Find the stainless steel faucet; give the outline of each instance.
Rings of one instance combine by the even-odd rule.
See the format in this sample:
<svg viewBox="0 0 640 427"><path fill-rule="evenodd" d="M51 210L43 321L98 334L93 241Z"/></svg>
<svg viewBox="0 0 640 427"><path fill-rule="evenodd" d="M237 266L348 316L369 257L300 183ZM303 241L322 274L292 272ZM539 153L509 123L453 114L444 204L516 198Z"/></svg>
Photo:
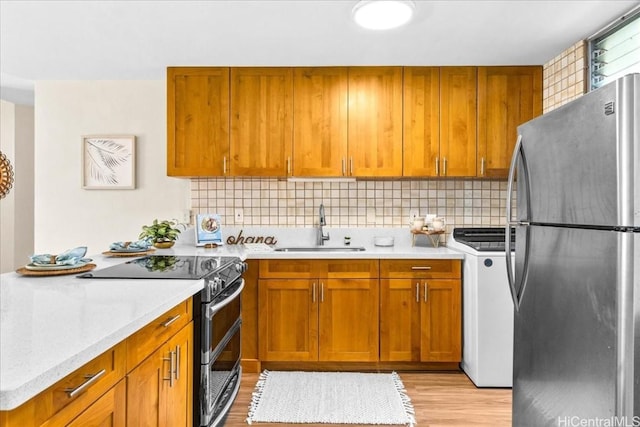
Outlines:
<svg viewBox="0 0 640 427"><path fill-rule="evenodd" d="M320 204L319 209L319 224L317 236L317 246L323 246L325 241L331 239L328 233L325 234L323 231L323 226L326 226L325 212L323 204Z"/></svg>

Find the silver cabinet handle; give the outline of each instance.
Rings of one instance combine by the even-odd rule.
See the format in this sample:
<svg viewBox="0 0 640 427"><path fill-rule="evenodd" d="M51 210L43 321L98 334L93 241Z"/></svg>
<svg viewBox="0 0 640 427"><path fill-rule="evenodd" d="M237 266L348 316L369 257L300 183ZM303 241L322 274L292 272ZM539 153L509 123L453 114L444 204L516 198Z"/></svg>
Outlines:
<svg viewBox="0 0 640 427"><path fill-rule="evenodd" d="M424 297L424 299L425 304L428 300L428 282L424 282L423 287Z"/></svg>
<svg viewBox="0 0 640 427"><path fill-rule="evenodd" d="M433 268L430 266L412 266L411 269L414 270L430 270Z"/></svg>
<svg viewBox="0 0 640 427"><path fill-rule="evenodd" d="M312 302L315 303L316 301L316 284L317 283L313 282L312 287Z"/></svg>
<svg viewBox="0 0 640 427"><path fill-rule="evenodd" d="M438 176L439 174L439 157L436 157L435 160L435 175Z"/></svg>
<svg viewBox="0 0 640 427"><path fill-rule="evenodd" d="M419 282L416 282L416 302L418 303L420 302L419 295Z"/></svg>
<svg viewBox="0 0 640 427"><path fill-rule="evenodd" d="M85 390L94 383L107 372L103 369L95 374L88 374L83 377L87 380L75 388L67 388L63 390L67 393L69 398L73 398Z"/></svg>
<svg viewBox="0 0 640 427"><path fill-rule="evenodd" d="M485 175L485 159L483 156L481 159L481 168L480 175L483 176Z"/></svg>
<svg viewBox="0 0 640 427"><path fill-rule="evenodd" d="M226 175L227 173L227 165L226 156L223 156L223 175Z"/></svg>
<svg viewBox="0 0 640 427"><path fill-rule="evenodd" d="M161 325L166 328L179 319L182 316L179 314L169 319L163 323Z"/></svg>
<svg viewBox="0 0 640 427"><path fill-rule="evenodd" d="M354 173L353 158L351 155L350 160L350 170L349 175L351 175L351 177Z"/></svg>
<svg viewBox="0 0 640 427"><path fill-rule="evenodd" d="M176 345L176 350L175 354L176 354L175 373L175 379L178 380L179 380L180 364L180 346L178 345Z"/></svg>
<svg viewBox="0 0 640 427"><path fill-rule="evenodd" d="M320 302L324 302L324 285L321 281L320 286Z"/></svg>
<svg viewBox="0 0 640 427"><path fill-rule="evenodd" d="M287 175L291 175L291 158L289 157L287 157Z"/></svg>
<svg viewBox="0 0 640 427"><path fill-rule="evenodd" d="M446 176L447 174L447 158L445 157L443 157L443 176Z"/></svg>
<svg viewBox="0 0 640 427"><path fill-rule="evenodd" d="M161 360L165 361L169 361L170 363L169 374L168 378L163 376L163 380L168 381L169 381L169 387L173 387L174 378L175 366L174 368L175 360L175 353L174 351L170 351L169 353L169 357L167 359L166 357Z"/></svg>

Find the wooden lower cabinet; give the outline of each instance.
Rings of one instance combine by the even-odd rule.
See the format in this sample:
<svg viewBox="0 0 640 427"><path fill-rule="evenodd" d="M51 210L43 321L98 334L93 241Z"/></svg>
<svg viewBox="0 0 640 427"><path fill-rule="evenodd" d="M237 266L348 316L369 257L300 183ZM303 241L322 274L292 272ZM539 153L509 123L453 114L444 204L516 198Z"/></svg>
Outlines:
<svg viewBox="0 0 640 427"><path fill-rule="evenodd" d="M323 362L346 361L370 362L378 360L378 260L262 260L260 266L261 278L259 282L259 355L261 361L280 361ZM287 278L295 275L306 278Z"/></svg>
<svg viewBox="0 0 640 427"><path fill-rule="evenodd" d="M180 426L190 426L192 422L192 407L191 403L192 395L191 380L193 373L192 351L193 322L190 322L127 375L127 426L138 426L142 425L175 427Z"/></svg>
<svg viewBox="0 0 640 427"><path fill-rule="evenodd" d="M380 360L387 362L459 362L461 358L461 286L460 261L452 260L399 260L381 262L381 275L393 278L380 278Z"/></svg>
<svg viewBox="0 0 640 427"><path fill-rule="evenodd" d="M260 359L266 361L378 361L378 288L377 279L326 279L322 280L294 279L260 279Z"/></svg>
<svg viewBox="0 0 640 427"><path fill-rule="evenodd" d="M262 361L318 361L318 317L317 282L306 279L268 279L259 281L259 356Z"/></svg>
<svg viewBox="0 0 640 427"><path fill-rule="evenodd" d="M69 427L126 427L126 381L123 379L114 387L107 392L70 423L66 425Z"/></svg>
<svg viewBox="0 0 640 427"><path fill-rule="evenodd" d="M460 280L381 279L380 337L380 360L398 362L457 362L461 360L461 339Z"/></svg>

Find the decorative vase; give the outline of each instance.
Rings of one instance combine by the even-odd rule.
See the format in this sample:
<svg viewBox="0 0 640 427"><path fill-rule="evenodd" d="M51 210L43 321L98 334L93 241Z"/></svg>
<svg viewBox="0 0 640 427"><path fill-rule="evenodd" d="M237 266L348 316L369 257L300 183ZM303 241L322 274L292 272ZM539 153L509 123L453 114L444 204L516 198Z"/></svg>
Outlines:
<svg viewBox="0 0 640 427"><path fill-rule="evenodd" d="M159 249L166 249L171 248L174 244L176 242L172 241L162 241L158 242L154 242L153 245L153 246Z"/></svg>

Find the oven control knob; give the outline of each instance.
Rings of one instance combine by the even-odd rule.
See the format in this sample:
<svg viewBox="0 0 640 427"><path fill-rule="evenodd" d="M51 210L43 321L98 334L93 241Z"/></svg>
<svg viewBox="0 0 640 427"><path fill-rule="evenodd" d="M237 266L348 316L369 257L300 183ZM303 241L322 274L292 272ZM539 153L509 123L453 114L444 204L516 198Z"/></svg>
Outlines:
<svg viewBox="0 0 640 427"><path fill-rule="evenodd" d="M244 273L247 269L247 264L243 262L240 262L235 264L235 267L238 273Z"/></svg>

